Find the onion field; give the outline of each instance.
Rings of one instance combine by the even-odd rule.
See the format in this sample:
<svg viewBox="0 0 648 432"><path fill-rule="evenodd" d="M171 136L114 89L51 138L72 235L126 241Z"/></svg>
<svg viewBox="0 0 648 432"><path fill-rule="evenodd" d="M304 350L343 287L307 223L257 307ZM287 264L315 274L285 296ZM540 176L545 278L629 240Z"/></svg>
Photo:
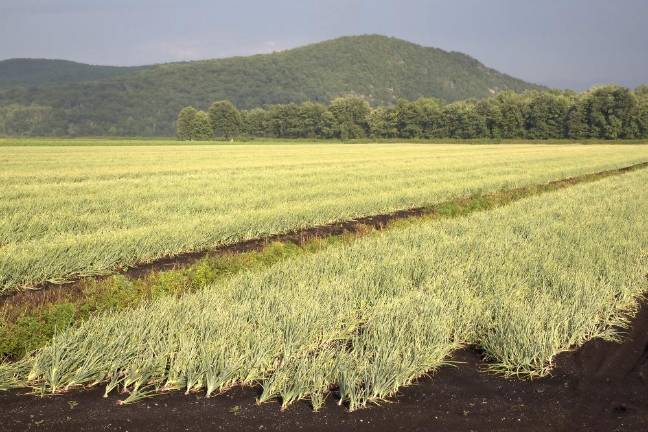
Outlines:
<svg viewBox="0 0 648 432"><path fill-rule="evenodd" d="M46 282L61 282L83 276L99 275L184 252L199 251L244 240L358 217L432 205L445 200L516 187L539 184L568 177L614 169L648 161L648 147L641 145L520 144L516 145L336 144L188 145L117 145L112 141L80 142L76 141L30 142L3 140L0 145L0 294L39 286Z"/></svg>
<svg viewBox="0 0 648 432"><path fill-rule="evenodd" d="M539 376L548 373L555 355L596 337L613 338L613 325L623 325L635 309L638 296L647 289L648 251L648 170L639 171L525 199L505 207L456 219L414 222L363 237L351 243L248 272L179 299L168 298L133 309L101 315L54 337L50 344L18 362L0 366L0 387L29 386L52 393L80 386L105 384L106 391L128 389L127 402L172 389L215 394L236 385L262 383L260 402L279 397L285 407L300 399L309 399L316 410L332 392L352 410L390 397L401 387L444 364L455 349L468 345L479 347L490 360L490 369L512 375ZM415 150L410 145L399 149L375 147L376 156L361 157L353 146L316 150L322 167L315 177L335 180L342 166L356 164L355 176L365 175L365 190L395 182L409 192L409 199L428 203L450 194L474 192L480 182L489 189L619 164L641 159L642 149L603 147L589 153L589 149L542 146L488 148L469 157L474 147L433 147ZM307 163L300 154L297 165L282 166L277 154L291 155L294 149L270 149L265 163L276 168L248 169L249 185L262 173L283 186L267 190L293 197L296 208L325 190L289 190L291 168L308 184ZM406 204L394 190L371 201L350 186L349 195L332 200L330 217ZM160 213L173 194L164 187L156 189ZM105 186L106 178L87 180L111 194L126 191ZM192 176L221 175L224 168L191 175L177 166L190 183ZM377 159L389 168L372 177L368 173ZM81 194L64 197L90 207L93 201ZM112 234L108 231L97 233L96 246ZM412 167L398 177L394 166ZM53 187L74 188L74 182L61 182ZM192 162L199 166L209 158L203 154ZM98 190L78 181L80 191ZM132 152L161 161L139 148ZM543 170L527 162L537 157ZM444 186L432 186L435 173ZM127 184L149 181L135 176ZM282 204L271 213L280 219ZM298 222L320 220L315 214ZM430 184L411 174L418 171ZM86 164L75 167L78 177ZM34 161L43 164L52 155ZM213 164L225 163L222 155ZM255 211L250 202L245 211Z"/></svg>

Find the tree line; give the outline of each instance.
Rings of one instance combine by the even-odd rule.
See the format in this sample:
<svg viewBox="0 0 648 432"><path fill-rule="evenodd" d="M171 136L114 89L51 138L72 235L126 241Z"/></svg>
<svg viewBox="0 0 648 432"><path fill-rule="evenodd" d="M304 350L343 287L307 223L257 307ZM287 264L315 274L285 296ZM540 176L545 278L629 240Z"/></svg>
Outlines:
<svg viewBox="0 0 648 432"><path fill-rule="evenodd" d="M380 138L428 139L439 138L469 139L473 138L560 139L635 139L648 138L648 85L640 86L633 91L617 85L596 86L582 93L556 90L519 92L505 91L483 100L466 100L446 104L435 98L421 98L414 101L400 100L393 106L371 107L362 97L350 96L336 98L328 105L313 102L280 104L240 111L229 101L215 101L206 112L188 106L181 110L177 119L177 137L181 140L206 140L216 138L232 139L241 136L279 138L333 138L337 139Z"/></svg>

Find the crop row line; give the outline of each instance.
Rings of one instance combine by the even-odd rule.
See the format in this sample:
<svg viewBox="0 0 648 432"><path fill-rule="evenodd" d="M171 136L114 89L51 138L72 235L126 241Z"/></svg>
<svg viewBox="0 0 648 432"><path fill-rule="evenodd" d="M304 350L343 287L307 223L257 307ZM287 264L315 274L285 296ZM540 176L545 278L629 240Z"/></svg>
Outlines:
<svg viewBox="0 0 648 432"><path fill-rule="evenodd" d="M369 216L270 235L199 251L172 255L130 267L110 275L88 276L62 282L47 282L37 285L33 290L4 293L0 293L0 306L13 302L22 303L26 297L31 302L39 302L38 297L57 298L49 291L67 289L74 289L84 282L90 280L102 280L117 274L139 279L151 274L190 266L207 256L231 255L259 251L274 243L288 243L301 246L315 239L346 235L361 236L373 230L382 230L394 224L417 220L421 218L446 218L464 216L474 212L487 210L505 205L527 197L569 187L578 184L596 181L611 176L619 175L648 167L648 161L619 168L552 181L547 183L502 190L490 193L452 199L432 206L410 208L382 214Z"/></svg>

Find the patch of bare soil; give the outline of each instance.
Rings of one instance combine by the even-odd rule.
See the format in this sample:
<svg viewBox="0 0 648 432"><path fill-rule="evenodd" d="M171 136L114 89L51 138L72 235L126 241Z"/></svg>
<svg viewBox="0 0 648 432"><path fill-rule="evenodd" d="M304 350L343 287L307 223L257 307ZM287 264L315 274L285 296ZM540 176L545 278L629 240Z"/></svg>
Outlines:
<svg viewBox="0 0 648 432"><path fill-rule="evenodd" d="M117 394L104 399L102 389L72 392L61 396L33 397L18 391L0 393L0 431L7 431L219 431L428 431L644 431L648 431L648 302L644 302L622 344L593 339L576 351L560 354L556 360L556 367L552 376L531 381L505 378L484 372L481 358L477 351L466 349L456 353L453 359L459 364L442 368L432 377L423 379L400 392L391 402L355 412L349 412L332 398L320 412L313 412L307 402L298 403L282 412L278 403L255 404L258 388L236 388L216 397L208 398L176 392L148 399L132 405L119 406Z"/></svg>
<svg viewBox="0 0 648 432"><path fill-rule="evenodd" d="M274 242L292 243L301 245L313 239L346 234L362 234L371 229L382 230L395 221L422 216L433 216L443 207L455 207L466 214L484 208L474 204L481 203L487 208L511 202L535 194L569 187L579 183L589 182L611 176L618 175L648 167L648 162L641 162L627 167L553 181L546 184L505 190L479 196L458 198L436 206L414 208L378 215L374 215L307 228L286 233L266 236L221 246L210 250L186 253L165 257L129 268L116 271L112 274L121 274L133 278L144 277L146 274L176 268L188 267L207 255L221 255L257 251ZM0 294L0 305L7 301L17 305L24 304L44 304L53 303L61 296L82 295L82 284L89 279L102 279L111 275L86 278L78 278L67 283L44 283L30 290Z"/></svg>

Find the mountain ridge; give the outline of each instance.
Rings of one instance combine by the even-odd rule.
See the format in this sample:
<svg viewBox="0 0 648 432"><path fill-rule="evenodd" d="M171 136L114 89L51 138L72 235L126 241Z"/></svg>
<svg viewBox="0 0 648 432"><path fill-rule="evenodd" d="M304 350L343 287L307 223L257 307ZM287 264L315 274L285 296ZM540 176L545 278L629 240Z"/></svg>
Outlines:
<svg viewBox="0 0 648 432"><path fill-rule="evenodd" d="M13 58L0 61L0 88L16 86L46 86L111 78L134 70L146 68L151 66L124 66L96 65L61 59L33 58Z"/></svg>
<svg viewBox="0 0 648 432"><path fill-rule="evenodd" d="M544 88L496 71L466 54L423 46L396 38L378 35L344 36L343 37L267 54L167 63L136 67L97 66L99 73L79 72L77 80L62 82L51 79L39 83L32 79L28 85L6 85L6 76L0 66L0 107L11 105L48 107L57 119L46 128L56 134L118 134L169 135L173 133L175 117L180 108L187 105L205 108L214 100L229 99L242 109L272 104L311 101L326 103L340 95L357 95L376 105L391 105L401 98L435 97L449 102L461 99L482 98L507 89L518 91Z"/></svg>

